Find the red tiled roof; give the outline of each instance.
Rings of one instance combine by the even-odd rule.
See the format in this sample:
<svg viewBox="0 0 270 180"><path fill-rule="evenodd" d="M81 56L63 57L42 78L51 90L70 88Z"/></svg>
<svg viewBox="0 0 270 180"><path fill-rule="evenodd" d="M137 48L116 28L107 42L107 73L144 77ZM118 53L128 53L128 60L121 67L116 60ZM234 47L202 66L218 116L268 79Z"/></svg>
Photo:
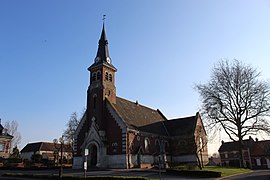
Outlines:
<svg viewBox="0 0 270 180"><path fill-rule="evenodd" d="M60 149L60 144L56 144L56 146L54 143L46 142L37 142L35 143L29 143L20 151L23 152L29 152L46 151L54 151L55 147L57 149ZM71 149L70 145L65 144L63 148L64 151L67 152L72 152L72 147Z"/></svg>

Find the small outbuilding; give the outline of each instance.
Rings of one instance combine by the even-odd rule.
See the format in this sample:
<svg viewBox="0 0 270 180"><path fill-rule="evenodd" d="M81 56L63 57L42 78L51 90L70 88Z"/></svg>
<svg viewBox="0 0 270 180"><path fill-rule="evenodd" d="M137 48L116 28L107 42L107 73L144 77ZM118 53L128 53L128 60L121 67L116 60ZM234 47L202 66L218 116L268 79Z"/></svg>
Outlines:
<svg viewBox="0 0 270 180"><path fill-rule="evenodd" d="M7 129L6 129L1 125L1 121L0 124L0 158L8 158L10 156L11 150L11 141L13 137L12 135L8 134Z"/></svg>
<svg viewBox="0 0 270 180"><path fill-rule="evenodd" d="M61 144L57 143L45 142L36 142L32 143L28 143L21 151L21 157L23 160L27 160L31 161L34 154L35 155L41 155L43 160L44 159L51 161L54 161L55 163L59 162L59 158L61 157ZM63 159L67 160L71 160L72 158L72 149L70 145L64 144L63 147Z"/></svg>

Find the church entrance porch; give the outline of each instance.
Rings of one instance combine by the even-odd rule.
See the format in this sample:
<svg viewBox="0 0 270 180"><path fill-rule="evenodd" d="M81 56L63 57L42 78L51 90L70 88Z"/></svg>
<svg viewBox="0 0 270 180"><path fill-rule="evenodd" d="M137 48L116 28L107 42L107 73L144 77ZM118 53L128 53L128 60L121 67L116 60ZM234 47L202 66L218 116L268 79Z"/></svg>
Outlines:
<svg viewBox="0 0 270 180"><path fill-rule="evenodd" d="M88 167L91 167L92 168L97 166L97 146L95 144L91 144L89 147L89 156L88 163Z"/></svg>

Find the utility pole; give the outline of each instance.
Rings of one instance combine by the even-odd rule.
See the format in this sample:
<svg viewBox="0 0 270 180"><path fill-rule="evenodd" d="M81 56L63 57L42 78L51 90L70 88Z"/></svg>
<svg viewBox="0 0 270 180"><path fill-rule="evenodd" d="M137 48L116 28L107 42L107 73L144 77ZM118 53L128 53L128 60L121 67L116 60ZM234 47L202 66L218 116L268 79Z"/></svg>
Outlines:
<svg viewBox="0 0 270 180"><path fill-rule="evenodd" d="M84 178L86 178L87 166L87 157L89 153L89 151L86 147L85 152L85 156L84 169Z"/></svg>
<svg viewBox="0 0 270 180"><path fill-rule="evenodd" d="M63 145L64 141L63 136L59 139L60 143L60 149L61 153L60 162L59 177L60 178L62 178L63 174Z"/></svg>

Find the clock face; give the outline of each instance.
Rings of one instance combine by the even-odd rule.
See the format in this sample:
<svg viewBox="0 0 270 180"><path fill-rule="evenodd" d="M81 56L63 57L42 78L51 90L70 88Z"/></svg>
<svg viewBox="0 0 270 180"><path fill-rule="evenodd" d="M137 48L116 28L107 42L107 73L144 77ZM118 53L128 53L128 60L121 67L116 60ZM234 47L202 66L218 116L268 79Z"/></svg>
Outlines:
<svg viewBox="0 0 270 180"><path fill-rule="evenodd" d="M95 60L95 62L99 62L100 61L100 57L96 57Z"/></svg>
<svg viewBox="0 0 270 180"><path fill-rule="evenodd" d="M111 63L111 60L108 56L106 59L108 63Z"/></svg>

